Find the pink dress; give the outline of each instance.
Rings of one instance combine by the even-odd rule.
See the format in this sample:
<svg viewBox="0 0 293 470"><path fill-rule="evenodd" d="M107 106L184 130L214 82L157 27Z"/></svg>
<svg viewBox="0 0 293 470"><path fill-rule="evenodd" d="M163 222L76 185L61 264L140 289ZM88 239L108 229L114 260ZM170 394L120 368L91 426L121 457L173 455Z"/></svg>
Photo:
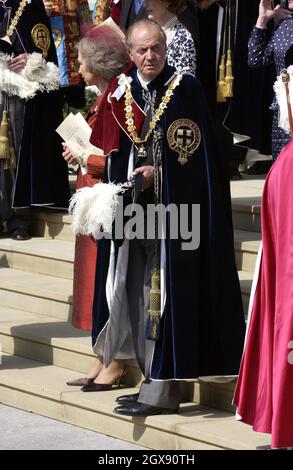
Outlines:
<svg viewBox="0 0 293 470"><path fill-rule="evenodd" d="M283 150L272 167L267 177L263 193L261 214L262 226L263 253L259 276L253 303L252 312L237 385L233 402L237 407L238 414L242 417L242 421L253 426L254 431L272 434L272 448L293 447L293 140Z"/></svg>

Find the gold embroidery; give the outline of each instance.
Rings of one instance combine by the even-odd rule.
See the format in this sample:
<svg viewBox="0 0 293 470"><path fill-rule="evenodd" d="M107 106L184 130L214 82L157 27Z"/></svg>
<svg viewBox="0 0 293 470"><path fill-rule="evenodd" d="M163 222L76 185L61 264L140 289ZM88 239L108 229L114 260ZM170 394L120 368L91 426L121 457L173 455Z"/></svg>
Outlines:
<svg viewBox="0 0 293 470"><path fill-rule="evenodd" d="M10 39L12 35L16 26L17 26L19 20L23 13L23 11L25 7L27 4L27 0L22 0L19 5L18 9L16 12L14 17L11 22L6 34Z"/></svg>
<svg viewBox="0 0 293 470"><path fill-rule="evenodd" d="M100 0L97 6L96 7L96 15L94 20L94 24L97 25L98 25L104 21L109 17L111 12L111 8L109 2L109 0Z"/></svg>
<svg viewBox="0 0 293 470"><path fill-rule="evenodd" d="M37 48L42 50L42 52L45 58L47 57L49 48L50 48L51 43L50 34L48 29L44 24L40 23L37 23L33 28L31 32L32 39Z"/></svg>
<svg viewBox="0 0 293 470"><path fill-rule="evenodd" d="M168 129L167 133L167 137L168 143L171 149L179 153L178 161L182 166L189 162L189 158L195 151L199 147L201 140L201 135L200 130L198 126L194 121L187 119L178 119L171 124Z"/></svg>
<svg viewBox="0 0 293 470"><path fill-rule="evenodd" d="M57 49L59 46L62 40L62 34L60 30L56 28L54 28L52 29L52 33L54 40L55 48Z"/></svg>

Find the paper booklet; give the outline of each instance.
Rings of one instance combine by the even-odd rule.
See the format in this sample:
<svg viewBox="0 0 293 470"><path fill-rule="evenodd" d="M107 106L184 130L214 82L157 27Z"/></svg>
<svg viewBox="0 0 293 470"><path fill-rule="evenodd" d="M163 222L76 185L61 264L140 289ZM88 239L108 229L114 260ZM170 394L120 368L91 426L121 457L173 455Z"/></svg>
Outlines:
<svg viewBox="0 0 293 470"><path fill-rule="evenodd" d="M70 113L59 126L56 131L61 137L64 141L69 146L79 154L85 153L89 155L91 154L98 155L103 155L103 151L99 148L95 146L90 143L90 138L92 130L91 128L81 114L81 113L74 114Z"/></svg>

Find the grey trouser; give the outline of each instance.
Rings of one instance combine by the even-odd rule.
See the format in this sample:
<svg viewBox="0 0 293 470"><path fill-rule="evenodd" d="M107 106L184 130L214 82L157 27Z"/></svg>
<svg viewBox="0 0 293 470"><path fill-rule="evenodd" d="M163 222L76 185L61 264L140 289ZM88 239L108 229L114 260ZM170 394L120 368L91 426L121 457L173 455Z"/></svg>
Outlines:
<svg viewBox="0 0 293 470"><path fill-rule="evenodd" d="M154 406L174 409L178 408L180 401L180 383L176 381L155 381L149 379L151 362L153 353L154 342L150 340L145 340L145 326L148 315L151 281L151 272L154 265L155 241L146 239L142 240L134 239L129 242L129 256L127 278L127 290L129 306L129 311L134 347L138 364L146 379L142 384L139 395L139 402Z"/></svg>

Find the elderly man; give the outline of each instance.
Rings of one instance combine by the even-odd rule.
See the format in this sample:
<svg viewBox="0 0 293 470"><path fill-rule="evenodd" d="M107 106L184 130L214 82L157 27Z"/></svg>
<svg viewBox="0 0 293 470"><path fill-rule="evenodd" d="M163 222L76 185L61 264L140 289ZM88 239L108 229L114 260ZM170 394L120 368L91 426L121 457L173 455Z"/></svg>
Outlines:
<svg viewBox="0 0 293 470"><path fill-rule="evenodd" d="M244 338L244 321L239 283L234 260L232 227L228 184L199 82L192 75L182 75L166 64L166 38L159 25L150 20L140 20L127 31L127 42L131 58L135 65L127 75L122 75L111 84L105 102L101 104L101 111L108 120L107 126L94 128L91 141L102 148L108 157L106 182L124 183L135 175L135 199L143 206L145 215L153 202L179 209L180 223L188 218L190 227L200 229L200 243L183 243L187 239L183 233L173 236L171 221L165 225L166 232L159 245L158 236L129 239L126 234L122 245L114 247L114 241L101 240L100 245L94 309L97 346L102 337L106 367L125 339L129 318L136 358L145 378L138 393L119 397L115 413L132 416L144 416L177 411L180 404L179 381L203 378L210 380L220 376L237 376ZM200 204L200 221L196 216L197 212L192 210ZM116 310L109 298L116 299ZM114 282L109 284L111 273ZM185 217L180 211L185 207Z"/></svg>

